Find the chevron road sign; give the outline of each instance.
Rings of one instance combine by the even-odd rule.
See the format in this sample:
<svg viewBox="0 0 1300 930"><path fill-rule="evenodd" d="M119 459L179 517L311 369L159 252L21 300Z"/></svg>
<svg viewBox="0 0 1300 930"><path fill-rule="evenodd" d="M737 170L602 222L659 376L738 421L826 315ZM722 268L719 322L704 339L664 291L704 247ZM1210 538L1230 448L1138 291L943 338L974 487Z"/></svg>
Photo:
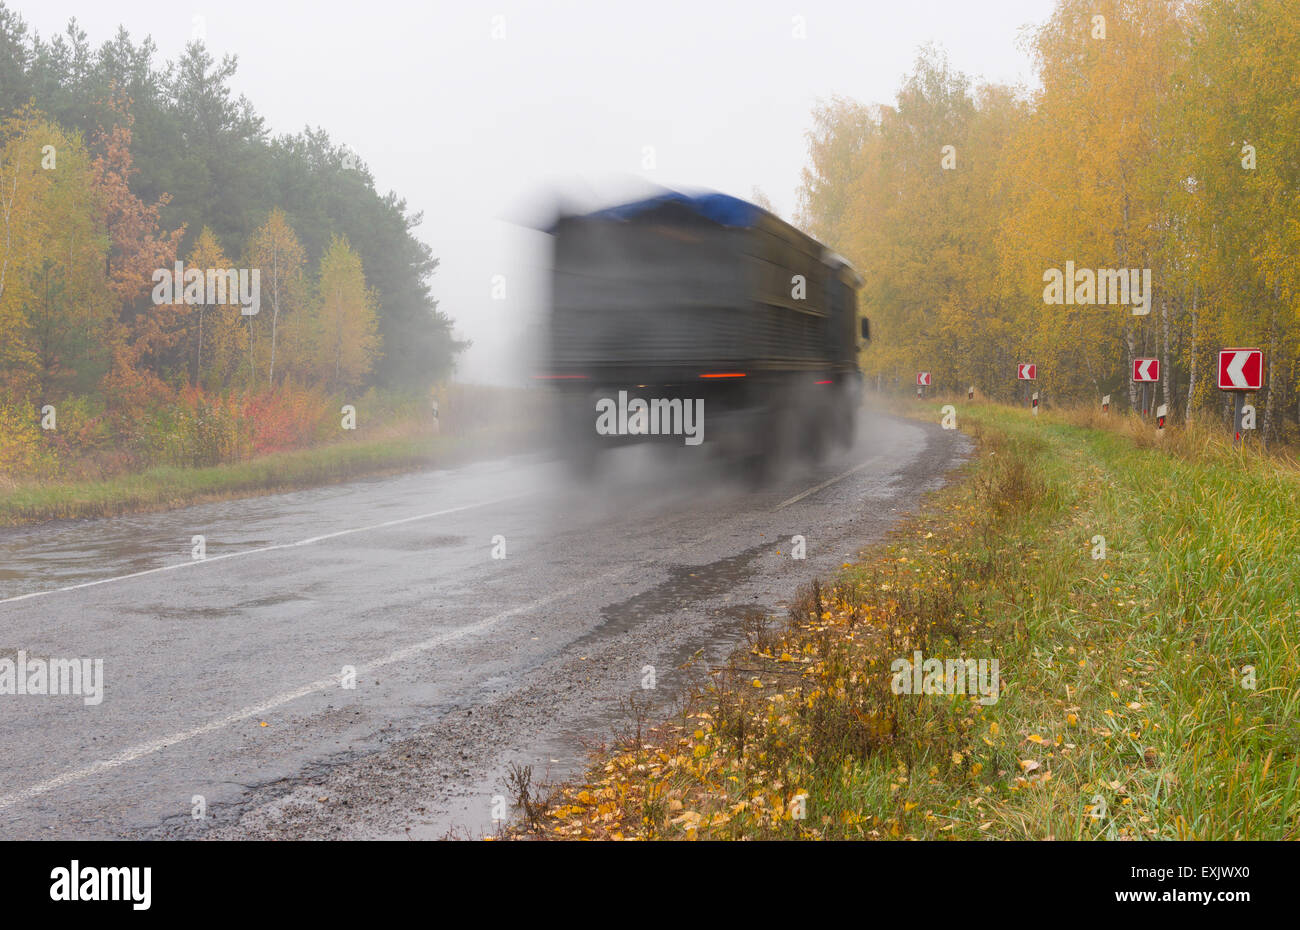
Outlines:
<svg viewBox="0 0 1300 930"><path fill-rule="evenodd" d="M1133 374L1132 381L1137 382L1155 382L1159 380L1159 373L1160 369L1159 360L1154 358L1134 358L1133 363Z"/></svg>
<svg viewBox="0 0 1300 930"><path fill-rule="evenodd" d="M1262 387L1263 371L1263 360L1262 351L1258 349L1246 349L1232 348L1219 351L1218 376L1218 389L1223 390L1256 391Z"/></svg>

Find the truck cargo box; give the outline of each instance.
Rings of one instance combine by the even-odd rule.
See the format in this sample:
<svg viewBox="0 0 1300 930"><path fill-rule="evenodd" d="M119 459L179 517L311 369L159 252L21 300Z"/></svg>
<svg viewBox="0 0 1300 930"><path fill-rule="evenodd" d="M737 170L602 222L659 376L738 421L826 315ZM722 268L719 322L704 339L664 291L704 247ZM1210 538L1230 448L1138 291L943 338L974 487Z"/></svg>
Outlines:
<svg viewBox="0 0 1300 930"><path fill-rule="evenodd" d="M852 289L839 280L823 246L757 207L724 195L672 195L583 216L563 218L556 224L550 359L555 370L599 366L743 366L753 369L820 369L832 362L851 365L856 348Z"/></svg>

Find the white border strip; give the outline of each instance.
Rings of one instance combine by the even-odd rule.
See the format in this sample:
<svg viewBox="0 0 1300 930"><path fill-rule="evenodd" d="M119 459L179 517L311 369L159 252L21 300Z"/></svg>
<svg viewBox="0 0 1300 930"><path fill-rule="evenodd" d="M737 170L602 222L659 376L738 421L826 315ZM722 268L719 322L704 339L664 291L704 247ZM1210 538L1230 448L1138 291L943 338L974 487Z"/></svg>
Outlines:
<svg viewBox="0 0 1300 930"><path fill-rule="evenodd" d="M278 550L293 548L344 536L408 523L492 505L520 497L525 495L513 495L491 500L366 526L339 531L289 543L277 544L168 565L119 576L110 577L60 588L14 596L0 600L1 605L95 586L215 562Z"/></svg>
<svg viewBox="0 0 1300 930"><path fill-rule="evenodd" d="M778 511L826 488L846 478L879 461L883 456L874 456L843 473L790 498L784 501L773 508L773 512Z"/></svg>
<svg viewBox="0 0 1300 930"><path fill-rule="evenodd" d="M341 687L340 675L334 675L268 698L257 704L248 706L205 724L135 745L110 758L101 760L82 768L69 771L15 792L0 797L0 810L155 753L175 745L249 719L262 716L269 711L311 694ZM638 565L625 566L544 597L498 613L476 623L403 647L357 667L357 672L363 675L434 649L452 640L484 630L516 614L541 607L592 586L629 572Z"/></svg>

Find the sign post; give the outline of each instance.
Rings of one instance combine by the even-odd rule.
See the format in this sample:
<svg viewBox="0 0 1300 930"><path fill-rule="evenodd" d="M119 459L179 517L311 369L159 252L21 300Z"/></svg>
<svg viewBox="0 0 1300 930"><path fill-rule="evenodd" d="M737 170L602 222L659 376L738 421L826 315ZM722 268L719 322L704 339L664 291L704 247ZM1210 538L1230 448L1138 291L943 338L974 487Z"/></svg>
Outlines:
<svg viewBox="0 0 1300 930"><path fill-rule="evenodd" d="M1017 379L1022 382L1032 382L1036 380L1036 365L1031 363L1022 363L1017 365ZM1034 393L1032 399L1032 411L1036 416L1037 412L1037 393Z"/></svg>
<svg viewBox="0 0 1300 930"><path fill-rule="evenodd" d="M1102 405L1103 413L1108 413L1109 408L1111 400L1111 395L1103 395L1102 401Z"/></svg>
<svg viewBox="0 0 1300 930"><path fill-rule="evenodd" d="M1257 391L1262 387L1264 367L1262 350L1251 348L1231 348L1220 350L1218 358L1218 389L1234 392L1234 415L1233 420L1234 448L1242 442L1245 429L1254 429L1254 408L1247 408L1244 402L1244 393Z"/></svg>
<svg viewBox="0 0 1300 930"><path fill-rule="evenodd" d="M918 398L922 397L924 392L924 387L931 385L931 374L928 372L918 372L916 381L917 385L917 394Z"/></svg>
<svg viewBox="0 0 1300 930"><path fill-rule="evenodd" d="M1148 385L1153 384L1159 380L1160 364L1157 358L1134 358L1132 381L1141 384L1142 412L1143 417L1149 415L1151 405L1154 400L1154 388L1151 388L1149 397L1148 390Z"/></svg>

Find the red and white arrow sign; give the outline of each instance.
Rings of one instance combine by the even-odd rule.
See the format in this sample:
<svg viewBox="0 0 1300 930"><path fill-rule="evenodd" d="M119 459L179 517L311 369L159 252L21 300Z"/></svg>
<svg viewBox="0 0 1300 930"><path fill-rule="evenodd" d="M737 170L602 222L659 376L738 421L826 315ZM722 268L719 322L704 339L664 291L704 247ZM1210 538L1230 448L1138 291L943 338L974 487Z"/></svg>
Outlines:
<svg viewBox="0 0 1300 930"><path fill-rule="evenodd" d="M1222 349L1219 354L1218 373L1218 389L1223 390L1258 390L1262 387L1263 371L1263 358L1262 351L1258 349L1234 349Z"/></svg>
<svg viewBox="0 0 1300 930"><path fill-rule="evenodd" d="M1017 378L1021 380L1036 380L1036 364L1019 364L1017 370Z"/></svg>
<svg viewBox="0 0 1300 930"><path fill-rule="evenodd" d="M1137 382L1156 382L1159 378L1159 360L1154 358L1134 358L1133 363L1133 374L1132 381Z"/></svg>
<svg viewBox="0 0 1300 930"><path fill-rule="evenodd" d="M931 383L931 376L930 372L918 372L917 377L917 386L929 386Z"/></svg>

